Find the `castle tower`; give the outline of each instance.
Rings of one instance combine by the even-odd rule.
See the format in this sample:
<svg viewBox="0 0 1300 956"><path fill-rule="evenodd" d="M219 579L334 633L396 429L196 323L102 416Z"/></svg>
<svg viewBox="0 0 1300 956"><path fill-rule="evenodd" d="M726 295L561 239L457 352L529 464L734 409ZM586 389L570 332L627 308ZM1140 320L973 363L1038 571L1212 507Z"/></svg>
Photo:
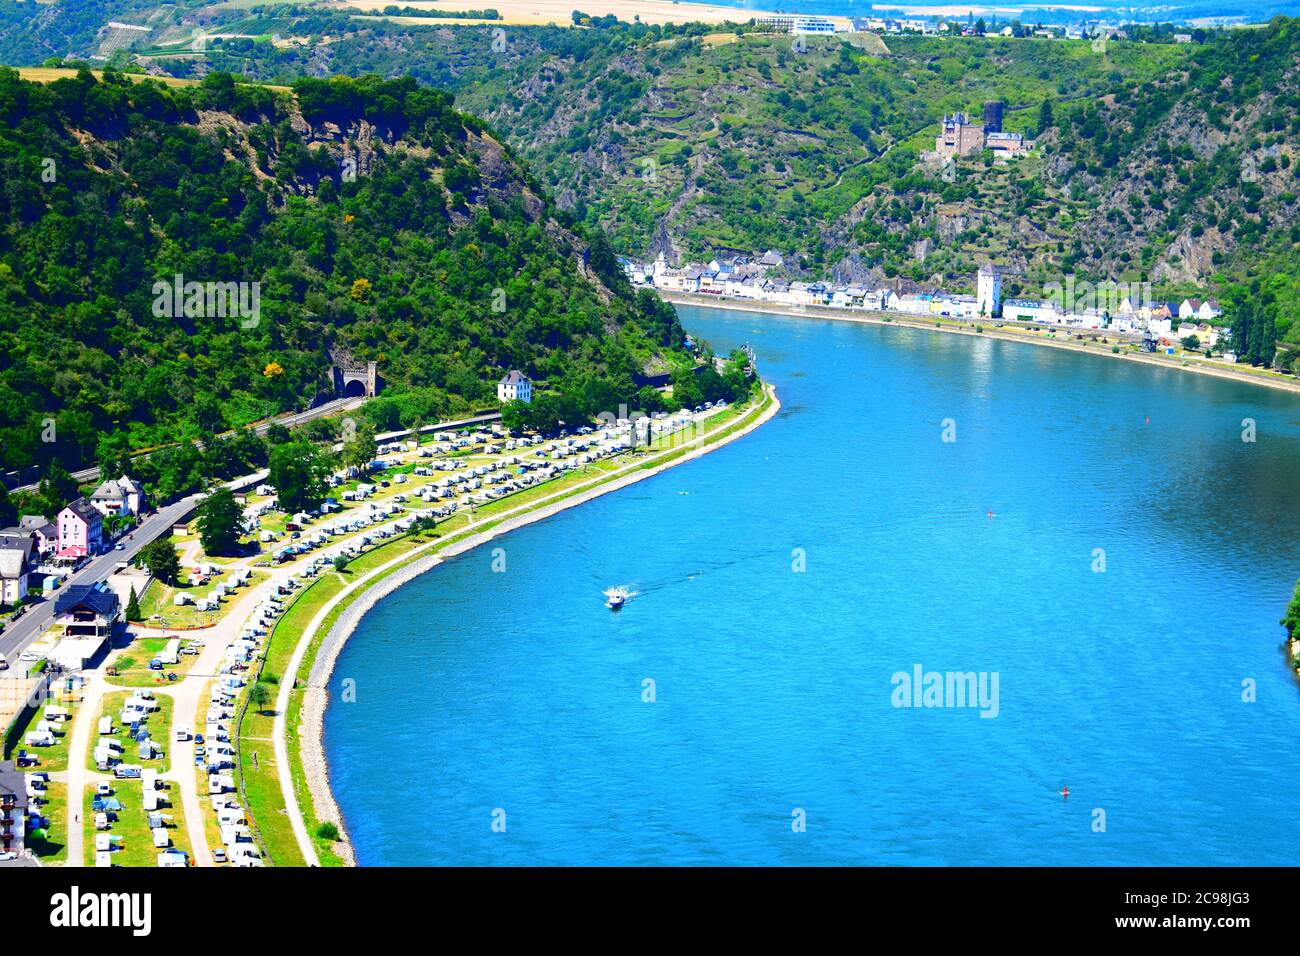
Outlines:
<svg viewBox="0 0 1300 956"><path fill-rule="evenodd" d="M984 317L995 317L1000 315L1001 301L1001 275L997 266L990 263L985 263L979 267L977 278L976 305L978 314Z"/></svg>
<svg viewBox="0 0 1300 956"><path fill-rule="evenodd" d="M1002 132L1003 110L1003 101L989 101L984 104L983 111L983 122L985 134Z"/></svg>

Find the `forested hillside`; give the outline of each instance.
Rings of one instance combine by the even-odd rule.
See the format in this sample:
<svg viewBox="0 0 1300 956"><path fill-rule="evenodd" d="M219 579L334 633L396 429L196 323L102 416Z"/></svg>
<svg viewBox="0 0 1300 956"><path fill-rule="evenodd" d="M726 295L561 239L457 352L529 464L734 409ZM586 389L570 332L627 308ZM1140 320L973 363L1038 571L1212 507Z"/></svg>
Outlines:
<svg viewBox="0 0 1300 956"><path fill-rule="evenodd" d="M303 72L358 71L404 74L456 91L459 105L483 117L517 147L575 218L607 230L618 253L706 258L720 250L778 248L806 275L959 287L990 257L1009 269L1008 292L1033 294L1067 274L1098 281L1152 281L1157 296L1212 295L1228 301L1255 294L1271 299L1284 338L1298 335L1295 246L1298 32L1296 22L1279 18L1266 28L1211 32L1204 43L889 36L787 37L695 26L669 29L606 22L589 29L446 27L348 21L346 28L322 25L320 8L278 8L275 30L303 33L303 43L274 45L247 39L218 43L201 58L150 58L149 66L188 76L214 66L285 83ZM1039 138L1035 152L1007 165L980 154L949 167L924 161L945 111L978 109L989 98L1007 103L1005 128Z"/></svg>
<svg viewBox="0 0 1300 956"><path fill-rule="evenodd" d="M569 227L540 186L478 120L454 110L451 95L404 80L299 80L292 92L235 84L229 74L209 74L200 85L168 87L107 72L100 82L89 71L45 85L25 81L7 67L0 80L0 466L12 468L57 457L68 466L88 460L107 431L140 449L186 436L201 437L331 395L330 365L375 360L396 401L386 406L394 416L432 421L438 416L495 403L495 381L505 369L520 368L548 386L599 404L635 399L642 375L690 365L674 311L649 294L632 295L604 239ZM172 294L179 281L239 290L228 309L215 309L212 297Z"/></svg>
<svg viewBox="0 0 1300 956"><path fill-rule="evenodd" d="M1175 44L1166 33L1099 43L1028 38L796 37L758 33L753 25L658 27L582 17L579 30L401 22L308 4L154 6L137 0L33 6L0 0L0 14L16 25L0 48L31 64L51 53L97 53L129 71L203 80L202 86L165 89L81 78L40 89L5 75L3 301L0 388L5 466L50 457L42 423L53 414L65 463L87 456L103 426L129 421L136 448L251 420L327 393L333 360L380 360L384 376L432 416L489 399L492 376L511 364L576 393L578 369L593 368L605 385L589 393L629 395L640 372L669 370L680 330L650 296L635 300L618 275L612 253L702 260L721 252L778 248L793 275L962 289L985 259L1005 267L1007 295L1034 295L1065 278L1152 283L1157 298L1218 297L1249 354L1264 361L1271 343L1300 340L1300 265L1296 178L1300 170L1300 22L1281 18L1263 28L1207 32L1203 43ZM253 329L231 320L160 320L151 314L153 281L179 273L201 281L260 281L262 321ZM1006 102L1005 128L1037 138L1033 152L1006 164L983 152L946 166L926 157L946 111L978 111L986 99ZM217 70L297 88L299 100L210 76ZM327 85L305 78L371 72L402 82ZM103 28L106 16L150 28L138 38ZM343 164L350 156L363 171L350 182ZM43 160L53 160L58 179L43 181Z"/></svg>

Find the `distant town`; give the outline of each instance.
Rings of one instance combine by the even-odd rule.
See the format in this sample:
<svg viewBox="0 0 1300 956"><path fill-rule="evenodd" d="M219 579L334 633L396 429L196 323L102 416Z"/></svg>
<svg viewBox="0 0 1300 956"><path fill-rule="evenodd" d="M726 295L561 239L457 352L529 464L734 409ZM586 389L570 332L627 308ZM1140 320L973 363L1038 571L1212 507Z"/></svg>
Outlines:
<svg viewBox="0 0 1300 956"><path fill-rule="evenodd" d="M1065 25L1025 24L1017 19L1002 23L995 15L988 20L969 14L963 18L834 17L810 15L781 14L756 17L753 21L758 25L798 35L822 35L848 32L898 34L912 33L934 36L991 37L1033 37L1068 40L1096 39L1113 40L1126 40L1130 38L1130 28L1126 23L1089 19ZM1145 31L1167 33L1170 41L1177 43L1194 43L1204 31L1175 32L1167 23L1157 27L1142 27Z"/></svg>
<svg viewBox="0 0 1300 956"><path fill-rule="evenodd" d="M692 294L796 308L819 307L975 321L982 319L1029 323L1078 330L1142 336L1146 349L1173 349L1194 334L1199 348L1214 348L1229 331L1211 324L1223 316L1223 308L1213 299L1188 298L1166 302L1151 301L1146 284L1087 286L1070 281L1045 288L1045 299L1002 298L1002 271L993 263L981 266L975 278L976 295L941 290L901 292L895 287L794 280L779 275L787 260L774 249L755 256L731 256L677 268L669 266L662 252L651 264L621 259L625 273L634 286L649 286L664 292ZM1226 352L1224 360L1235 361L1235 357Z"/></svg>

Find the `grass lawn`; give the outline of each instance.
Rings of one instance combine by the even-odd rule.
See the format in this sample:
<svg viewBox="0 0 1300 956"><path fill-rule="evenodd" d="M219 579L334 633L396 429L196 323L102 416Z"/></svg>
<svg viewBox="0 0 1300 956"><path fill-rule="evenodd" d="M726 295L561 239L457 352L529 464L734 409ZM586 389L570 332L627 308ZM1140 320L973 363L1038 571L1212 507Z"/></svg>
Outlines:
<svg viewBox="0 0 1300 956"><path fill-rule="evenodd" d="M181 655L178 664L165 666L164 671L151 671L147 665L162 652L169 641L169 637L142 637L134 640L112 663L117 673L112 681L126 686L155 688L169 686L164 674L175 673L179 680L187 674L197 659L197 655ZM188 644L192 638L183 634L178 634L182 648Z"/></svg>
<svg viewBox="0 0 1300 956"><path fill-rule="evenodd" d="M147 729L155 743L163 749L165 755L159 759L141 760L138 756L138 745L130 736L130 728L119 723L119 715L125 701L131 696L130 692L122 691L105 694L99 717L111 716L115 733L106 739L115 739L122 745L121 762L156 769L161 773L169 769L166 754L170 752L173 703L171 696L161 693L155 695L160 709L150 713L142 729ZM105 738L97 734L98 718L91 742L91 752L87 756L87 766L90 771L100 772L94 761L93 750L96 742Z"/></svg>
<svg viewBox="0 0 1300 956"><path fill-rule="evenodd" d="M85 863L93 866L96 833L106 832L119 839L113 852L114 866L157 867L157 854L164 850L154 846L147 813L143 808L143 785L141 780L112 780L113 794L123 805L107 831L95 831L93 804L95 787L93 783L88 787L84 802L82 823L85 835ZM164 792L169 801L178 805L162 807L160 811L168 821L166 825L172 846L190 853L190 846L182 815L179 792L174 785Z"/></svg>
<svg viewBox="0 0 1300 956"><path fill-rule="evenodd" d="M239 762L246 810L255 824L270 863L275 866L305 866L305 861L300 852L286 811L280 784L279 769L276 765L273 746L270 739L258 740L240 737Z"/></svg>
<svg viewBox="0 0 1300 956"><path fill-rule="evenodd" d="M40 764L34 769L47 772L59 772L67 769L73 722L76 715L76 702L70 699L57 701L59 705L67 708L72 715L68 721L53 722L60 730L55 734L56 742L52 747L29 747L23 741L27 732L34 729L38 723L44 719L44 707L37 708L32 716L18 733L18 747L39 758ZM52 698L50 703L56 702Z"/></svg>
<svg viewBox="0 0 1300 956"><path fill-rule="evenodd" d="M255 826L270 864L278 866L300 866L305 865L286 812L271 738L274 725L273 703L263 709L247 708L239 722L236 734L242 797L248 816ZM260 673L263 680L277 678L283 673L292 654L298 637L326 602L343 588L343 580L334 572L324 572L312 585L297 593L293 603L276 623L269 636ZM269 691L278 694L278 684L270 684Z"/></svg>
<svg viewBox="0 0 1300 956"><path fill-rule="evenodd" d="M154 578L139 597L141 615L141 623L160 628L192 629L209 627L218 622L245 591L263 582L267 576L264 572L253 571L248 584L222 599L217 611L199 611L193 604L177 606L173 603L175 595L179 593L190 594L195 600L207 596L216 585L228 579L228 574L224 572L211 576L206 584L192 587L187 585L166 585Z"/></svg>
<svg viewBox="0 0 1300 956"><path fill-rule="evenodd" d="M66 862L67 854L67 840L69 817L67 810L67 784L53 782L47 785L46 793L47 801L40 806L40 813L48 822L46 837L42 839L27 838L26 844L43 864L60 864Z"/></svg>

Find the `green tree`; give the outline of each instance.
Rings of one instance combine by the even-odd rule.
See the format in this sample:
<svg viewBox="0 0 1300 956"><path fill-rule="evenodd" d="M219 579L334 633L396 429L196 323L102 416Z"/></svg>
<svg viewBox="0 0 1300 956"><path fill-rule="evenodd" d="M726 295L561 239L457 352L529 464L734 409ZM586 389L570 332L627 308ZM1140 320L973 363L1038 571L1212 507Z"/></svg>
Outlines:
<svg viewBox="0 0 1300 956"><path fill-rule="evenodd" d="M203 549L208 555L233 555L238 553L242 521L242 512L231 490L222 486L210 494L199 504L197 511L197 524Z"/></svg>
<svg viewBox="0 0 1300 956"><path fill-rule="evenodd" d="M38 487L38 494L49 504L48 511L56 512L80 495L80 490L77 482L58 459L52 459L47 468L45 474Z"/></svg>
<svg viewBox="0 0 1300 956"><path fill-rule="evenodd" d="M150 543L140 551L140 559L154 577L165 584L174 584L178 579L181 567L178 552L171 538L163 538Z"/></svg>
<svg viewBox="0 0 1300 956"><path fill-rule="evenodd" d="M341 455L342 463L349 466L364 467L374 459L376 449L375 438L376 430L374 424L364 419L361 423L357 424L351 438L343 444Z"/></svg>
<svg viewBox="0 0 1300 956"><path fill-rule="evenodd" d="M140 621L141 617L141 611L137 594L135 587L131 586L125 613L126 620L132 622Z"/></svg>
<svg viewBox="0 0 1300 956"><path fill-rule="evenodd" d="M1040 136L1055 125L1054 114L1050 99L1045 98L1040 105L1038 116L1037 132Z"/></svg>
<svg viewBox="0 0 1300 956"><path fill-rule="evenodd" d="M1255 306L1252 298L1245 301L1237 303L1231 316L1231 334L1230 339L1232 351L1237 355L1237 361L1244 361L1249 357Z"/></svg>
<svg viewBox="0 0 1300 956"><path fill-rule="evenodd" d="M1300 580L1298 578L1293 596L1280 623L1286 630L1289 637L1294 637L1300 627Z"/></svg>
<svg viewBox="0 0 1300 956"><path fill-rule="evenodd" d="M316 508L324 500L326 491L325 478L329 471L328 464L317 448L309 442L298 441L275 447L271 452L268 464L269 481L276 489L280 508L290 513Z"/></svg>
<svg viewBox="0 0 1300 956"><path fill-rule="evenodd" d="M706 400L694 370L689 368L676 370L672 375L673 401L678 408L693 408Z"/></svg>
<svg viewBox="0 0 1300 956"><path fill-rule="evenodd" d="M127 433L121 430L113 430L102 435L96 446L95 456L99 464L99 476L101 482L118 478L131 472L130 442Z"/></svg>
<svg viewBox="0 0 1300 956"><path fill-rule="evenodd" d="M505 403L502 407L502 423L505 428L512 432L522 431L528 428L530 419L528 403L518 400L513 400Z"/></svg>
<svg viewBox="0 0 1300 956"><path fill-rule="evenodd" d="M1276 353L1277 337L1276 318L1274 310L1270 307L1266 307L1260 321L1261 327L1259 356L1258 357L1260 364L1267 366L1272 366Z"/></svg>
<svg viewBox="0 0 1300 956"><path fill-rule="evenodd" d="M1266 334L1265 328L1268 323L1268 317L1263 309L1256 307L1253 312L1251 324L1249 331L1248 350L1248 360L1253 365L1262 365Z"/></svg>
<svg viewBox="0 0 1300 956"><path fill-rule="evenodd" d="M271 700L272 696L268 686L262 680L258 680L249 688L249 705L254 708L255 712L260 715L264 713L264 709Z"/></svg>
<svg viewBox="0 0 1300 956"><path fill-rule="evenodd" d="M17 510L10 497L7 486L0 482L0 528L12 526L17 522L18 517Z"/></svg>

